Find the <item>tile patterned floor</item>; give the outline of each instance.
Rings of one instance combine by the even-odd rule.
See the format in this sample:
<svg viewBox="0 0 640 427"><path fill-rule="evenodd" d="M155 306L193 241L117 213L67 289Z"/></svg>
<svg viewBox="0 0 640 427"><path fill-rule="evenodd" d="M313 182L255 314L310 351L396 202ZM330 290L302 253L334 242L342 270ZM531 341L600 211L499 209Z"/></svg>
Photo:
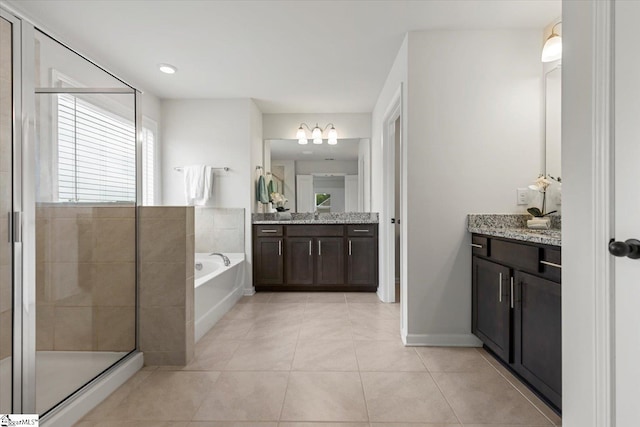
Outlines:
<svg viewBox="0 0 640 427"><path fill-rule="evenodd" d="M350 293L259 293L252 297L245 297L197 344L195 361L185 367L145 367L78 423L75 427L105 427L126 426L149 427L504 427L531 427L561 425L561 420L482 349L403 347L399 335L399 304L380 304L375 294Z"/></svg>

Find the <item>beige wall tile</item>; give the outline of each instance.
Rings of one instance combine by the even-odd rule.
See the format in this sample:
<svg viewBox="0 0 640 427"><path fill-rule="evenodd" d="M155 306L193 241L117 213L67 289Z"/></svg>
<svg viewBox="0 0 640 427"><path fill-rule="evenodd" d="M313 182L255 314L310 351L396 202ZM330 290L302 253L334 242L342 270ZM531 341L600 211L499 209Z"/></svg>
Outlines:
<svg viewBox="0 0 640 427"><path fill-rule="evenodd" d="M135 347L135 307L98 307L96 310L96 330L98 346L97 351L132 351Z"/></svg>
<svg viewBox="0 0 640 427"><path fill-rule="evenodd" d="M191 235L195 234L195 208L193 207L186 207L186 213L185 211L186 219L186 233L187 235Z"/></svg>
<svg viewBox="0 0 640 427"><path fill-rule="evenodd" d="M55 309L53 306L37 305L36 308L36 348L38 351L53 350L54 348L55 313Z"/></svg>
<svg viewBox="0 0 640 427"><path fill-rule="evenodd" d="M184 219L141 219L140 224L140 257L143 262L175 262L184 259L186 251L186 243L185 224Z"/></svg>
<svg viewBox="0 0 640 427"><path fill-rule="evenodd" d="M173 306L184 307L186 295L185 274L185 262L160 263L162 262L143 262L140 267L140 303L141 307L148 307Z"/></svg>
<svg viewBox="0 0 640 427"><path fill-rule="evenodd" d="M4 312L12 309L12 285L11 266L5 265L7 266L0 266L0 312Z"/></svg>
<svg viewBox="0 0 640 427"><path fill-rule="evenodd" d="M185 365L190 363L194 360L195 356L195 329L193 320L186 323L186 335L185 358Z"/></svg>
<svg viewBox="0 0 640 427"><path fill-rule="evenodd" d="M135 262L136 239L135 222L134 218L110 219L106 219L102 218L95 220L95 235L93 257L93 261L98 262Z"/></svg>
<svg viewBox="0 0 640 427"><path fill-rule="evenodd" d="M185 351L183 350L181 351L166 352L160 351L144 351L144 361L145 365L150 366L183 366L187 364L186 355Z"/></svg>
<svg viewBox="0 0 640 427"><path fill-rule="evenodd" d="M85 263L50 263L50 283L53 299L56 304L63 306L91 306L92 281L91 272L92 268L91 264Z"/></svg>
<svg viewBox="0 0 640 427"><path fill-rule="evenodd" d="M54 350L93 350L93 311L91 307L55 307L55 314Z"/></svg>
<svg viewBox="0 0 640 427"><path fill-rule="evenodd" d="M185 351L185 307L140 307L140 344L142 352L153 351L161 351L165 352L170 351Z"/></svg>
<svg viewBox="0 0 640 427"><path fill-rule="evenodd" d="M0 359L3 359L12 355L12 311L6 311L1 313L0 314Z"/></svg>
<svg viewBox="0 0 640 427"><path fill-rule="evenodd" d="M64 205L60 206L48 206L47 208L49 212L50 218L78 218L89 219L93 217L93 207L83 206Z"/></svg>
<svg viewBox="0 0 640 427"><path fill-rule="evenodd" d="M186 219L186 213L188 209L193 209L186 207L182 206L178 207L158 206L144 206L139 208L140 210L140 219Z"/></svg>
<svg viewBox="0 0 640 427"><path fill-rule="evenodd" d="M135 282L136 278L135 263L130 262L124 263L96 263L92 265L92 275L93 285L92 290L93 304L97 306L134 306L136 302Z"/></svg>
<svg viewBox="0 0 640 427"><path fill-rule="evenodd" d="M186 280L186 299L185 303L186 309L186 322L193 322L194 320L195 289L194 284L194 280L193 276Z"/></svg>
<svg viewBox="0 0 640 427"><path fill-rule="evenodd" d="M56 218L51 220L50 237L50 253L52 262L88 262L92 260L93 254L93 228L92 221L87 219L63 218Z"/></svg>
<svg viewBox="0 0 640 427"><path fill-rule="evenodd" d="M97 207L93 208L93 215L97 218L135 218L136 214L136 208L134 204L130 206L123 206Z"/></svg>

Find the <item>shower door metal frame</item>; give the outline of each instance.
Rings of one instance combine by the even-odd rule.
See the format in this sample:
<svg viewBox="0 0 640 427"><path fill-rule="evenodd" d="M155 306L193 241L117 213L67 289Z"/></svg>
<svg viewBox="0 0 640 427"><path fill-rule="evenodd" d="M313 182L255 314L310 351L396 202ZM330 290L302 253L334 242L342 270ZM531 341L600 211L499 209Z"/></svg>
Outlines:
<svg viewBox="0 0 640 427"><path fill-rule="evenodd" d="M142 123L141 92L113 74L44 31L38 30L126 86L121 88L35 88L35 42L36 26L4 4L0 4L0 16L12 23L12 80L13 85L12 102L13 106L12 165L12 204L9 224L11 240L13 244L13 281L12 402L12 412L17 414L24 413L36 413L36 223L36 126L36 95L41 94L125 94L134 95L134 110L136 154L136 211L141 204L142 184ZM93 384L139 350L138 270L136 258L135 346L130 353L103 372L48 411L41 421L61 410L66 403L81 395ZM139 217L136 213L136 257L138 252L137 223Z"/></svg>

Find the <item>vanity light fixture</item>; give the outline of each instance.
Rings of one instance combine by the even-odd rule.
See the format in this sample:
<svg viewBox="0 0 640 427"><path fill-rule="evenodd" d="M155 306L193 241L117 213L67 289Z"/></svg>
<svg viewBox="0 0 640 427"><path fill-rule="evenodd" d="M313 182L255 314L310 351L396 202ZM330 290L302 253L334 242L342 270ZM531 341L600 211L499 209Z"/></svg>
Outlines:
<svg viewBox="0 0 640 427"><path fill-rule="evenodd" d="M562 39L560 35L555 32L556 27L562 23L562 21L558 21L552 28L551 35L547 39L544 44L541 56L541 61L545 63L561 59L562 55Z"/></svg>
<svg viewBox="0 0 640 427"><path fill-rule="evenodd" d="M328 136L328 145L336 145L338 136L337 135L337 131L332 123L327 124L324 128L319 127L318 123L312 130L306 123L301 123L297 131L296 136L299 144L303 145L308 144L307 134L304 128L311 132L311 138L314 144L322 144L323 142L322 136L325 130L329 129L327 136Z"/></svg>
<svg viewBox="0 0 640 427"><path fill-rule="evenodd" d="M177 70L178 69L174 66L170 64L163 63L158 65L160 71L166 74L175 74Z"/></svg>

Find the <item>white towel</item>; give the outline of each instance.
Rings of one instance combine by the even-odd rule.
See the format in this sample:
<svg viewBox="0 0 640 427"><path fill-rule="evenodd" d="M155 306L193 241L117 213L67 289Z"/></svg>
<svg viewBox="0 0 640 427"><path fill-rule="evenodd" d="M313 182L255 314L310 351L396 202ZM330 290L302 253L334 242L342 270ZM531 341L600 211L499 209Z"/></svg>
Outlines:
<svg viewBox="0 0 640 427"><path fill-rule="evenodd" d="M192 165L190 166L185 166L183 170L184 174L184 188L186 201L187 205L205 205L212 199L213 193L213 170L210 166L202 165Z"/></svg>

